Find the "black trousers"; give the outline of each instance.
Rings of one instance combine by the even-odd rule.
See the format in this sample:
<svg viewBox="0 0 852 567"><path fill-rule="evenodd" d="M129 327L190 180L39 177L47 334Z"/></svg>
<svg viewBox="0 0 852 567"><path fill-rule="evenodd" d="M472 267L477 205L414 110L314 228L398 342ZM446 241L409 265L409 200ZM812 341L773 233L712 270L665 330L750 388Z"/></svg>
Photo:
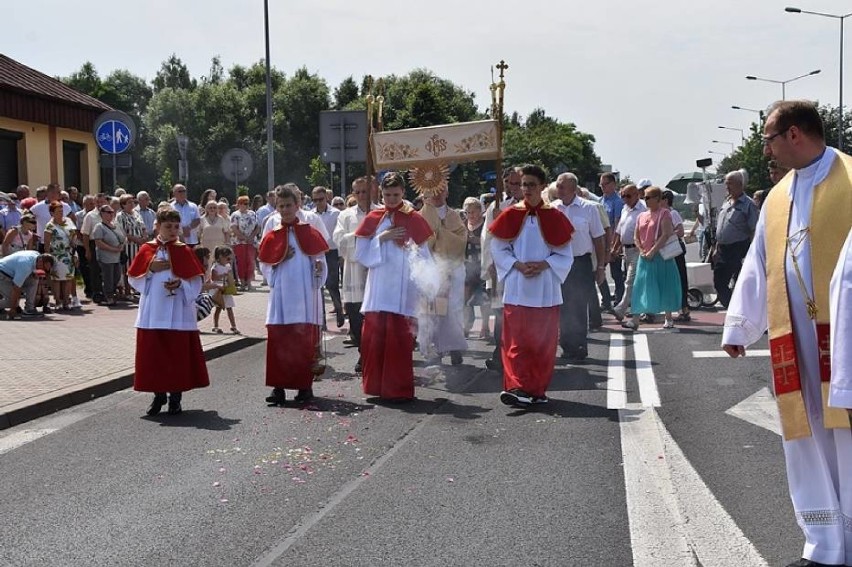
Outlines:
<svg viewBox="0 0 852 567"><path fill-rule="evenodd" d="M89 263L89 287L92 296L98 294L102 296L103 294L103 283L100 265L97 259L95 241L90 239L89 244L89 248L91 259Z"/></svg>
<svg viewBox="0 0 852 567"><path fill-rule="evenodd" d="M564 354L570 355L579 354L586 354L588 349L587 340L589 304L591 300L597 301L591 254L587 254L580 256L576 256L571 269L565 281L562 285L562 294L563 302L560 309L560 336L559 340Z"/></svg>
<svg viewBox="0 0 852 567"><path fill-rule="evenodd" d="M339 257L338 250L328 250L325 255L326 259L328 274L325 285L335 309L339 313L343 313L343 308L339 286L340 275L339 266Z"/></svg>
<svg viewBox="0 0 852 567"><path fill-rule="evenodd" d="M78 270L82 277L84 284L84 295L90 297L92 293L91 286L91 276L89 263L86 257L86 249L82 244L78 244L76 247L78 262Z"/></svg>
<svg viewBox="0 0 852 567"><path fill-rule="evenodd" d="M714 261L713 270L714 284L719 302L726 308L728 307L732 294L731 280L735 282L742 267L743 261L748 251L750 244L750 240L745 240L729 244L717 244L718 259Z"/></svg>
<svg viewBox="0 0 852 567"><path fill-rule="evenodd" d="M361 302L356 303L348 302L343 304L347 316L348 316L352 339L360 351L362 332L363 316L360 311L362 306Z"/></svg>
<svg viewBox="0 0 852 567"><path fill-rule="evenodd" d="M623 266L623 262L621 257L616 257L608 263L611 277L614 283L614 294L610 292L609 283L606 279L598 286L601 294L601 300L603 305L610 308L618 304L623 297L625 280Z"/></svg>
<svg viewBox="0 0 852 567"><path fill-rule="evenodd" d="M686 263L686 246L681 238L680 243L683 253L675 258L675 262L680 276L682 300L681 303L681 310L688 310L688 277Z"/></svg>

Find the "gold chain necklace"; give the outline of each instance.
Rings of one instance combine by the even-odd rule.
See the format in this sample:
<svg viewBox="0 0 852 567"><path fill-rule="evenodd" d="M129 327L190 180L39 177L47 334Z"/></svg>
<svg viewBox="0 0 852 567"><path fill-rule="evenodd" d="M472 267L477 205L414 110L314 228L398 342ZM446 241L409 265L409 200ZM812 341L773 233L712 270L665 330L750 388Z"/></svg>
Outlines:
<svg viewBox="0 0 852 567"><path fill-rule="evenodd" d="M809 295L805 282L802 276L797 257L802 245L806 240L810 232L810 227L805 227L787 238L787 246L790 253L791 260L798 282L801 291L805 299L809 319L816 320L818 311L815 299Z"/></svg>

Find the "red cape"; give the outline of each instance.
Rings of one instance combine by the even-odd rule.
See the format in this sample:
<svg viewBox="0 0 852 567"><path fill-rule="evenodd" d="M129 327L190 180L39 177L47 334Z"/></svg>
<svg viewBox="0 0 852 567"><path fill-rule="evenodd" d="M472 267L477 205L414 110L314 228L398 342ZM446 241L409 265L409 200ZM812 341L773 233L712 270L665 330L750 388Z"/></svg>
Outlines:
<svg viewBox="0 0 852 567"><path fill-rule="evenodd" d="M177 277L183 279L190 279L198 276L202 276L204 272L203 267L195 254L190 247L180 241L172 241L166 244L171 264L172 273ZM143 277L149 270L149 265L154 259L161 244L158 240L154 240L141 245L128 270L128 275L132 277Z"/></svg>
<svg viewBox="0 0 852 567"><path fill-rule="evenodd" d="M398 245L403 246L410 237L418 246L426 242L433 233L432 229L422 216L406 203L399 208L394 210L387 209L383 207L369 212L355 231L356 237L372 238L385 215L392 214L392 226L397 227L402 227L406 229L405 237L395 240Z"/></svg>
<svg viewBox="0 0 852 567"><path fill-rule="evenodd" d="M498 239L512 241L518 236L524 224L526 217L532 213L539 217L539 226L544 240L549 246L556 247L562 246L569 242L574 231L574 227L563 213L557 209L541 203L535 208L524 201L503 211L489 227L489 231Z"/></svg>
<svg viewBox="0 0 852 567"><path fill-rule="evenodd" d="M288 227L292 227L300 250L306 255L311 256L322 254L329 250L329 246L320 232L309 224L298 222L291 225L283 224L269 233L262 239L259 249L258 259L262 262L273 265L277 265L285 259L289 247Z"/></svg>

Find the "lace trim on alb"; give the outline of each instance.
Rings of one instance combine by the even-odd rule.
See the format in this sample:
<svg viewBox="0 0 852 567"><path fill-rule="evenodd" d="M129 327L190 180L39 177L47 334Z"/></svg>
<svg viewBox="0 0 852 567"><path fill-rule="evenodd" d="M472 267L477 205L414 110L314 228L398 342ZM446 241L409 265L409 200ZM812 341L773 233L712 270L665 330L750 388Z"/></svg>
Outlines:
<svg viewBox="0 0 852 567"><path fill-rule="evenodd" d="M852 532L852 518L844 514L837 510L809 510L811 511L798 512L796 515L802 524L814 526L821 526L838 525L842 524L845 531Z"/></svg>

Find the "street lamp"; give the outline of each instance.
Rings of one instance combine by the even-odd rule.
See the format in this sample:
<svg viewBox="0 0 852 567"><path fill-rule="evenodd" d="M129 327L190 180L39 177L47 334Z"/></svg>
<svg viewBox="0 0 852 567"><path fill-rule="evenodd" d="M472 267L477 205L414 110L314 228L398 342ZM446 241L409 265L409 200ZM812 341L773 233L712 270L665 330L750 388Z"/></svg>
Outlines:
<svg viewBox="0 0 852 567"><path fill-rule="evenodd" d="M845 18L852 16L852 13L841 15L822 13L802 10L794 7L786 7L785 11L791 13L800 13L814 15L836 19L840 20L840 53L839 76L839 97L838 120L838 149L843 150L843 56L844 22Z"/></svg>
<svg viewBox="0 0 852 567"><path fill-rule="evenodd" d="M762 127L765 118L763 110L754 109L732 105L731 108L733 109L747 111L757 113L759 117L760 125Z"/></svg>
<svg viewBox="0 0 852 567"><path fill-rule="evenodd" d="M731 148L731 152L732 154L735 150L735 144L731 142L726 141L712 140L713 143L724 144L728 144Z"/></svg>
<svg viewBox="0 0 852 567"><path fill-rule="evenodd" d="M719 152L711 150L708 150L708 153L711 154L721 155L727 157L728 154L722 153L724 152Z"/></svg>
<svg viewBox="0 0 852 567"><path fill-rule="evenodd" d="M267 156L267 186L266 191L271 191L275 185L274 180L274 157L273 134L272 99L271 74L270 51L269 28L268 0L264 0L265 55L266 91L266 112Z"/></svg>
<svg viewBox="0 0 852 567"><path fill-rule="evenodd" d="M815 75L820 73L822 71L820 69L816 69L806 74L785 80L778 80L762 78L754 76L746 76L746 80L754 80L768 82L777 84L781 84L782 90L782 100L786 100L785 90L786 84L809 76Z"/></svg>
<svg viewBox="0 0 852 567"><path fill-rule="evenodd" d="M742 143L745 143L745 139L744 130L739 128L730 127L722 126L718 126L719 130L720 129L732 130L740 132L741 136L741 139Z"/></svg>

